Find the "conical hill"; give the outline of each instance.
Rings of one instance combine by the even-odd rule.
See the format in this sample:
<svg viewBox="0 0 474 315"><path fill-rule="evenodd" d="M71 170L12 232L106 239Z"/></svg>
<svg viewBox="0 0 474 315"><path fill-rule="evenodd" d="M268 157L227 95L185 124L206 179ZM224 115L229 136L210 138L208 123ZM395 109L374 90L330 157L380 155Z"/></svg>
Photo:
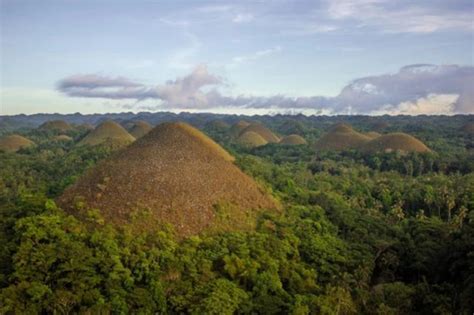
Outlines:
<svg viewBox="0 0 474 315"><path fill-rule="evenodd" d="M129 132L130 134L137 139L140 138L146 134L153 129L152 124L151 126L148 122L142 121L137 121L136 123L135 121Z"/></svg>
<svg viewBox="0 0 474 315"><path fill-rule="evenodd" d="M103 144L117 145L119 146L128 145L136 139L131 135L121 126L117 123L113 121L105 121L99 125L93 130L88 133L78 144L80 146L84 145L88 145L93 146Z"/></svg>
<svg viewBox="0 0 474 315"><path fill-rule="evenodd" d="M51 130L64 132L72 129L72 127L66 122L62 120L53 120L51 121L47 121L40 126L39 129L44 130Z"/></svg>
<svg viewBox="0 0 474 315"><path fill-rule="evenodd" d="M240 134L251 131L256 133L263 137L267 142L272 143L278 143L280 139L270 130L268 128L261 124L250 124L250 125L246 127L242 130Z"/></svg>
<svg viewBox="0 0 474 315"><path fill-rule="evenodd" d="M34 142L24 137L19 135L14 134L12 135L5 136L0 138L0 151L11 152L16 152L21 149L29 147L34 145Z"/></svg>
<svg viewBox="0 0 474 315"><path fill-rule="evenodd" d="M237 139L237 143L238 143L243 146L248 148L252 148L262 146L267 144L268 143L262 136L255 132L251 131L247 131L240 135Z"/></svg>
<svg viewBox="0 0 474 315"><path fill-rule="evenodd" d="M399 132L397 133L392 133L380 136L376 138L365 144L362 148L363 151L372 152L390 152L394 151L411 152L429 152L431 151L424 143L412 136L404 133Z"/></svg>
<svg viewBox="0 0 474 315"><path fill-rule="evenodd" d="M99 163L81 178L58 199L58 203L64 208L80 217L78 210L74 210L74 201L79 195L89 207L99 209L106 221L118 224L129 222L138 213L149 213L147 219L138 224L141 229L152 229L162 224L173 226L178 235L183 237L210 230L215 231L251 228L255 222L255 217L259 210L277 208L272 197L262 191L258 185L231 162L232 158L224 149L198 130L184 123L165 123L159 125L147 134L126 148L117 152L111 157Z"/></svg>
<svg viewBox="0 0 474 315"><path fill-rule="evenodd" d="M250 124L249 122L241 120L231 126L230 131L231 136L236 137L237 137L241 134L242 130L249 126Z"/></svg>
<svg viewBox="0 0 474 315"><path fill-rule="evenodd" d="M334 126L315 143L315 149L325 151L340 151L352 149L357 149L370 140L368 136L362 134L352 129L352 127L346 124L338 124Z"/></svg>
<svg viewBox="0 0 474 315"><path fill-rule="evenodd" d="M302 145L307 144L306 140L302 137L298 135L294 134L282 138L280 141L280 144L287 145Z"/></svg>

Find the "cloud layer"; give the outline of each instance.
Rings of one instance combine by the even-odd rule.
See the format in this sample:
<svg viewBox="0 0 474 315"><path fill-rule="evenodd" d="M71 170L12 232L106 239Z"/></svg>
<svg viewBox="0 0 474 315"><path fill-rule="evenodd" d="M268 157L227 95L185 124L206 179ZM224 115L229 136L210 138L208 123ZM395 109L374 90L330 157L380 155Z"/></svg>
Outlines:
<svg viewBox="0 0 474 315"><path fill-rule="evenodd" d="M342 89L339 95L332 97L319 96L305 97L290 97L283 95L264 97L244 95L234 96L223 95L218 88L224 84L224 79L210 73L205 65L198 66L187 76L155 86L147 86L122 77L113 78L95 75L75 75L61 80L58 84L58 89L67 95L74 97L97 98L116 100L137 100L136 108L140 108L140 102L146 100L156 100L156 105L147 105L146 109L207 109L227 107L260 109L301 110L311 109L317 112L333 113L376 114L439 114L474 113L474 66L416 64L403 67L396 73L360 78L353 81Z"/></svg>

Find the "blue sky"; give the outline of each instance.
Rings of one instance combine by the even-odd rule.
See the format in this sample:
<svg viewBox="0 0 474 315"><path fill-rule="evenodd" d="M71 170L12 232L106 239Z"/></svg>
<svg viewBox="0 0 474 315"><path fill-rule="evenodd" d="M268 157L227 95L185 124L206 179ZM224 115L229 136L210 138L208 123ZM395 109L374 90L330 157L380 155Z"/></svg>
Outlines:
<svg viewBox="0 0 474 315"><path fill-rule="evenodd" d="M401 114L474 112L473 103L474 10L472 0L430 1L347 0L299 1L149 1L1 0L1 114L35 113L40 112L81 113L152 110L270 113L279 112ZM402 72L401 67L415 64L430 64L429 71ZM353 81L362 80L369 89L354 89ZM411 82L424 82L418 90L413 90ZM464 82L462 88L455 82ZM134 83L124 85L123 81Z"/></svg>

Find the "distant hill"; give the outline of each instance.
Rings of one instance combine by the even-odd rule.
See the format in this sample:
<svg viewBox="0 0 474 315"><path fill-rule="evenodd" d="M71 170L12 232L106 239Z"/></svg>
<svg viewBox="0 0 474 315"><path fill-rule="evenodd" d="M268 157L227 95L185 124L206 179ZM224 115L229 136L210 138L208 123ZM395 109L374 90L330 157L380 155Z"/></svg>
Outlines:
<svg viewBox="0 0 474 315"><path fill-rule="evenodd" d="M153 129L153 126L148 123L144 121L137 121L135 122L134 122L132 127L130 128L129 132L133 137L137 139L140 138L146 134Z"/></svg>
<svg viewBox="0 0 474 315"><path fill-rule="evenodd" d="M257 133L269 143L278 143L280 139L270 130L268 128L261 124L253 123L244 128L239 134L243 134L250 131Z"/></svg>
<svg viewBox="0 0 474 315"><path fill-rule="evenodd" d="M241 134L242 130L249 126L250 124L249 122L241 120L231 126L230 131L231 136L236 137L237 137Z"/></svg>
<svg viewBox="0 0 474 315"><path fill-rule="evenodd" d="M327 151L340 151L359 148L371 139L369 137L352 129L350 125L343 123L338 123L330 128L330 130L319 139L317 141L314 146L316 150Z"/></svg>
<svg viewBox="0 0 474 315"><path fill-rule="evenodd" d="M431 151L424 143L412 136L404 133L390 133L376 138L365 144L361 149L367 152L390 152L394 151L413 152L429 152Z"/></svg>
<svg viewBox="0 0 474 315"><path fill-rule="evenodd" d="M243 133L238 137L236 142L245 147L252 148L262 146L267 144L268 142L259 134L255 132L251 131L248 131Z"/></svg>
<svg viewBox="0 0 474 315"><path fill-rule="evenodd" d="M117 123L112 121L105 121L89 132L78 144L80 146L84 145L88 145L93 146L101 144L109 144L116 145L120 146L129 144L136 139L131 135L121 126Z"/></svg>
<svg viewBox="0 0 474 315"><path fill-rule="evenodd" d="M279 143L285 145L302 145L307 144L306 140L302 137L298 135L294 134L285 137L281 139Z"/></svg>
<svg viewBox="0 0 474 315"><path fill-rule="evenodd" d="M16 152L21 149L24 148L30 147L34 145L34 142L24 137L19 135L14 134L12 135L5 136L0 138L0 151L11 152Z"/></svg>
<svg viewBox="0 0 474 315"><path fill-rule="evenodd" d="M51 130L56 131L65 132L72 129L72 127L66 122L62 120L51 120L53 121L48 121L42 124L39 128L39 129L44 130Z"/></svg>
<svg viewBox="0 0 474 315"><path fill-rule="evenodd" d="M248 176L241 171L232 163L233 157L217 144L201 132L185 123L165 123L159 125L146 135L111 157L99 163L73 185L58 199L58 203L66 210L80 217L81 213L74 209L73 203L77 196L81 196L87 205L100 210L106 220L115 224L120 224L133 222L140 229L152 229L163 224L172 225L180 238L206 231L245 229L254 227L256 214L263 209L276 209L277 207L271 196L266 193ZM144 220L133 219L141 215L146 216Z"/></svg>
<svg viewBox="0 0 474 315"><path fill-rule="evenodd" d="M206 127L213 129L220 130L218 131L223 131L229 129L231 126L225 122L221 120L214 120L206 124Z"/></svg>

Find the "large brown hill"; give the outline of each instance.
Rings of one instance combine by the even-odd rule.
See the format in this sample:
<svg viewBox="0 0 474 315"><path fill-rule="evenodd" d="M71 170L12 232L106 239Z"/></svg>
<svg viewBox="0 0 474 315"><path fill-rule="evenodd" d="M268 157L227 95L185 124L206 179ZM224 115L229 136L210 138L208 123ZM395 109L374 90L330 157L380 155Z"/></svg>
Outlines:
<svg viewBox="0 0 474 315"><path fill-rule="evenodd" d="M143 121L135 121L133 125L129 131L129 132L133 137L137 139L142 137L154 128L154 127L147 122Z"/></svg>
<svg viewBox="0 0 474 315"><path fill-rule="evenodd" d="M44 130L52 130L64 132L72 129L72 127L66 122L62 120L55 120L51 121L48 121L42 124L39 128L39 129Z"/></svg>
<svg viewBox="0 0 474 315"><path fill-rule="evenodd" d="M29 147L34 145L34 142L22 136L14 134L15 135L10 135L0 138L0 151L11 152L16 152L21 149Z"/></svg>
<svg viewBox="0 0 474 315"><path fill-rule="evenodd" d="M259 210L277 208L272 197L263 191L254 181L231 162L232 157L216 143L195 128L183 123L163 123L128 147L116 153L90 170L58 199L58 203L67 210L81 217L80 213L72 206L77 195L82 197L86 205L100 210L105 220L117 224L130 222L138 213L150 213L146 219L135 223L140 229L153 229L162 224L171 224L180 237L184 237L206 231L215 231L252 228L255 223L255 217Z"/></svg>
<svg viewBox="0 0 474 315"><path fill-rule="evenodd" d="M334 126L316 142L314 146L316 150L329 151L340 151L352 149L357 149L370 140L370 138L352 129L353 128L349 125L341 123Z"/></svg>
<svg viewBox="0 0 474 315"><path fill-rule="evenodd" d="M136 139L131 135L121 126L115 122L111 121L105 121L99 125L93 130L88 133L78 144L80 146L84 145L88 145L93 146L101 144L108 144L116 146L128 145Z"/></svg>
<svg viewBox="0 0 474 315"><path fill-rule="evenodd" d="M431 151L424 143L412 136L404 133L399 132L397 133L392 133L380 136L376 138L365 144L362 148L363 151L372 152L390 152L394 151L411 152L429 152Z"/></svg>
<svg viewBox="0 0 474 315"><path fill-rule="evenodd" d="M270 130L266 127L261 124L257 124L255 123L249 125L243 129L240 133L241 135L247 132L251 131L256 133L263 137L268 143L278 143L280 139Z"/></svg>

